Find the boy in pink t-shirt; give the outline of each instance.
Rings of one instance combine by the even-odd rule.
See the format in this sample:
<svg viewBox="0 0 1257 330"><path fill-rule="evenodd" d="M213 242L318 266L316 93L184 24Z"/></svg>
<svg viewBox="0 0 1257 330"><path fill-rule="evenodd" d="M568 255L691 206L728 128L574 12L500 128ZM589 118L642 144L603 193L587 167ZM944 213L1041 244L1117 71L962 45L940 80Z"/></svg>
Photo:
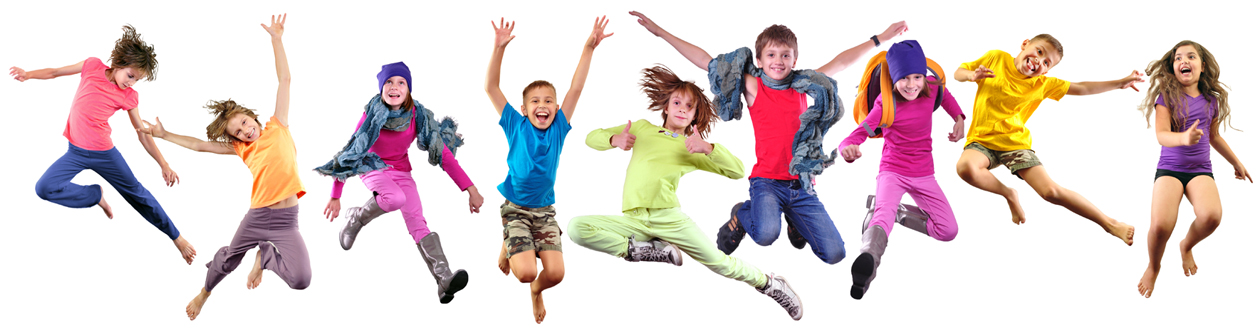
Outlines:
<svg viewBox="0 0 1257 330"><path fill-rule="evenodd" d="M72 183L71 179L84 170L93 170L111 184L137 212L171 239L187 263L191 264L196 252L192 245L183 237L151 193L141 185L111 140L108 120L117 110L127 110L133 127L140 128L141 122L138 107L138 92L130 87L140 79L153 80L157 67L154 48L143 41L132 26L123 26L124 34L116 43L107 67L99 58L91 57L78 63L59 68L47 68L28 72L18 67L11 67L9 74L16 80L47 79L81 73L81 81L75 96L63 135L69 140L69 150L44 173L36 184L36 193L41 198L70 208L86 208L99 205L109 219L113 217L112 209L103 198L103 189L98 185L85 186ZM169 166L149 135L139 134L138 138L146 150L161 167L166 184L170 186L178 182L178 176Z"/></svg>

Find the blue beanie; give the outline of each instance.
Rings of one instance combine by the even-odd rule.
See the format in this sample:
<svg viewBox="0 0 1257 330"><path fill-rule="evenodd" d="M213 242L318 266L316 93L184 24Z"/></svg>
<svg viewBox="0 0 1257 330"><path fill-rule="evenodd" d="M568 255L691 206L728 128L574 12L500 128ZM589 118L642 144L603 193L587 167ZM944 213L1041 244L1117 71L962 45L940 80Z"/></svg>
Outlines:
<svg viewBox="0 0 1257 330"><path fill-rule="evenodd" d="M911 74L927 74L927 69L926 58L920 46L916 40L906 40L893 44L887 52L886 58L890 71L892 82L896 82L901 79Z"/></svg>
<svg viewBox="0 0 1257 330"><path fill-rule="evenodd" d="M413 91L411 87L412 82L410 70L404 62L398 62L394 63L388 64L382 66L381 71L376 75L379 83L379 89L381 92L384 84L388 78L395 76L401 76L406 80L408 91L409 92Z"/></svg>

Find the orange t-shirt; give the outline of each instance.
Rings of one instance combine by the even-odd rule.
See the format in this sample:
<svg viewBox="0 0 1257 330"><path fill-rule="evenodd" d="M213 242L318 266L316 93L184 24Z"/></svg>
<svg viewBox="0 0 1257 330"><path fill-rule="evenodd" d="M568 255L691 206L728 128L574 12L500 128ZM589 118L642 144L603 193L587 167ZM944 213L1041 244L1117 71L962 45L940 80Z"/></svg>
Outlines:
<svg viewBox="0 0 1257 330"><path fill-rule="evenodd" d="M252 190L251 204L250 208L262 208L279 202L295 194L300 198L306 193L297 173L296 149L289 129L274 117L270 118L258 139L251 143L234 142L233 147L252 173L254 179Z"/></svg>

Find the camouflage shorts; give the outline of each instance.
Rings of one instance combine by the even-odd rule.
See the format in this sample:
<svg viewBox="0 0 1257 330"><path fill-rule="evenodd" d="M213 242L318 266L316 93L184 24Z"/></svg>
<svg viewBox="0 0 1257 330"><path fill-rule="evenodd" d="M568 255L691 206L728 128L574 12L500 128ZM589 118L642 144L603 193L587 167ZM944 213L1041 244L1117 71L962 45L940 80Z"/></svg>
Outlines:
<svg viewBox="0 0 1257 330"><path fill-rule="evenodd" d="M1001 165L1006 166L1013 174L1019 178L1018 171L1036 166L1043 165L1040 161L1033 150L1029 149L1022 149L1010 151L1003 151L991 150L976 142L967 145L964 149L971 149L980 152L988 158L989 162L988 169L993 169Z"/></svg>
<svg viewBox="0 0 1257 330"><path fill-rule="evenodd" d="M542 251L562 251L561 229L555 218L556 213L553 205L540 208L530 208L517 205L507 200L501 207L504 240L510 257L518 253L531 250Z"/></svg>

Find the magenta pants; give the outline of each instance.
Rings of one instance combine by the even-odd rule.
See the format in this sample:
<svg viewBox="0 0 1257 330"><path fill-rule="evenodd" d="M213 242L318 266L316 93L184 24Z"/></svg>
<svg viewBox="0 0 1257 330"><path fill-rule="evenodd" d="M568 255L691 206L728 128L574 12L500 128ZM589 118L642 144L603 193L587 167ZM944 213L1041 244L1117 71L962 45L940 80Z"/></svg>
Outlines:
<svg viewBox="0 0 1257 330"><path fill-rule="evenodd" d="M897 208L905 192L912 197L918 207L928 214L927 227L929 236L941 241L950 241L957 235L958 229L954 214L944 194L933 175L918 177L909 177L886 171L881 171L877 177L877 184L874 214L869 226L879 225L889 234L894 226Z"/></svg>
<svg viewBox="0 0 1257 330"><path fill-rule="evenodd" d="M417 243L430 232L422 212L422 206L415 182L412 177L411 172L387 169L376 171L372 171L359 176L368 189L378 194L375 198L378 205L386 212L401 210L402 216L413 239Z"/></svg>

